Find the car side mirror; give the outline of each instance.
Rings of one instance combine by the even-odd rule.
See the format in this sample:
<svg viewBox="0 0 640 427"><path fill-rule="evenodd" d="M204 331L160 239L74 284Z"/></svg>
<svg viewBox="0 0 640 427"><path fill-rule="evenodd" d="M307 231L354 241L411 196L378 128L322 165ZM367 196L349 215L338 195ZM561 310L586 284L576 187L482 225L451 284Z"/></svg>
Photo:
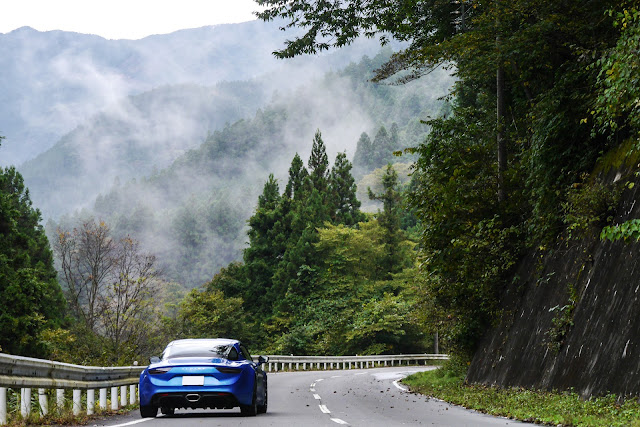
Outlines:
<svg viewBox="0 0 640 427"><path fill-rule="evenodd" d="M269 358L265 356L259 356L258 359L258 364L263 364L268 362Z"/></svg>
<svg viewBox="0 0 640 427"><path fill-rule="evenodd" d="M151 364L157 363L161 361L161 359L160 358L156 356L152 356L151 358L150 356L150 360L149 358Z"/></svg>

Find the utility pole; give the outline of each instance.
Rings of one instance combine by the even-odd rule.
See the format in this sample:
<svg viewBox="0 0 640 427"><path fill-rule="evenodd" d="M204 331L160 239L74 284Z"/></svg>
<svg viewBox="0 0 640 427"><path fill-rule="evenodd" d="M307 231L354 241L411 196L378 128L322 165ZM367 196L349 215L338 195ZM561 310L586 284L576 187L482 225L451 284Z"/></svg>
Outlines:
<svg viewBox="0 0 640 427"><path fill-rule="evenodd" d="M496 17L496 38L497 60L496 85L496 92L497 102L496 106L497 120L496 128L497 130L497 149L498 171L497 181L498 188L497 190L498 202L503 202L506 198L506 192L504 186L504 175L507 168L507 154L505 132L504 128L505 120L505 82L502 53L499 19L500 21L500 8L499 6L500 0L497 0Z"/></svg>

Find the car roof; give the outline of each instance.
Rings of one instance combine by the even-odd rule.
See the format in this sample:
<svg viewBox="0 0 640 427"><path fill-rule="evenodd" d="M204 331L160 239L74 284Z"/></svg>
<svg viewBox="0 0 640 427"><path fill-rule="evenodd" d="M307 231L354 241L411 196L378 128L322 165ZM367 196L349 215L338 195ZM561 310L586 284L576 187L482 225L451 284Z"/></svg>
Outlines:
<svg viewBox="0 0 640 427"><path fill-rule="evenodd" d="M167 347L175 345L196 345L196 346L200 344L209 346L212 345L232 345L239 344L239 341L237 340L222 338L202 338L198 339L185 339L175 340L169 343Z"/></svg>

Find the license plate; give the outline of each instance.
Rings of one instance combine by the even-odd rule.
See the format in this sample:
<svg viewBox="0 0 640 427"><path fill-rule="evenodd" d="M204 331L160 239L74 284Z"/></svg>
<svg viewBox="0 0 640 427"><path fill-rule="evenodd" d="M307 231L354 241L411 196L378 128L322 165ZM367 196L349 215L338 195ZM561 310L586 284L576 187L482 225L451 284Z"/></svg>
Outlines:
<svg viewBox="0 0 640 427"><path fill-rule="evenodd" d="M185 386L203 386L204 384L204 376L183 376L182 379L182 385Z"/></svg>

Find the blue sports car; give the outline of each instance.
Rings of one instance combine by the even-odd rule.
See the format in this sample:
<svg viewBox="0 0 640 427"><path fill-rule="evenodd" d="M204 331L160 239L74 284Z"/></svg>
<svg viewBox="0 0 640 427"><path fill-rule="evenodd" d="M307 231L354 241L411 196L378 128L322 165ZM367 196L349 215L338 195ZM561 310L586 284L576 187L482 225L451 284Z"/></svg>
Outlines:
<svg viewBox="0 0 640 427"><path fill-rule="evenodd" d="M239 406L242 414L251 416L267 412L267 376L260 366L268 360L261 356L256 364L243 344L236 340L226 339L184 339L169 343L160 358L152 356L150 365L141 373L139 384L140 412L142 417L156 417L159 408L164 415L173 415L177 408L193 408L228 409Z"/></svg>

